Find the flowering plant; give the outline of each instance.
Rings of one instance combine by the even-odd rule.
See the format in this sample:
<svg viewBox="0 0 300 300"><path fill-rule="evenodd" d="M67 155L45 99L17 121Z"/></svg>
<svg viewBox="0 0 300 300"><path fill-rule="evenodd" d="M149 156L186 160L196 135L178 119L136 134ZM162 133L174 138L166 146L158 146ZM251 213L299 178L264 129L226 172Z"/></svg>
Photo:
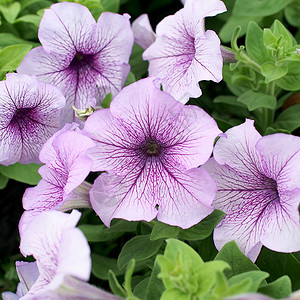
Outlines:
<svg viewBox="0 0 300 300"><path fill-rule="evenodd" d="M76 1L28 0L0 0L0 188L1 192L0 283L2 299L89 299L168 300L179 299L210 300L233 299L300 299L300 130L300 45L299 0L211 0L151 0L147 2L135 0L80 0Z"/></svg>

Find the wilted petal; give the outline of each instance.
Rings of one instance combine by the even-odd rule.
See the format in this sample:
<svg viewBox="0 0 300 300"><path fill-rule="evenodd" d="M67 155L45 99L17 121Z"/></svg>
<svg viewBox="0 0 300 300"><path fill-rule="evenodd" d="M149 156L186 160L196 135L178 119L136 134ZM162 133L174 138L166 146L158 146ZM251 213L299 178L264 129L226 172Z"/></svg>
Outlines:
<svg viewBox="0 0 300 300"><path fill-rule="evenodd" d="M134 20L132 24L132 28L134 36L134 40L136 44L138 44L141 48L146 49L155 41L156 37L156 36L151 26L148 15L147 14L143 14L136 19Z"/></svg>

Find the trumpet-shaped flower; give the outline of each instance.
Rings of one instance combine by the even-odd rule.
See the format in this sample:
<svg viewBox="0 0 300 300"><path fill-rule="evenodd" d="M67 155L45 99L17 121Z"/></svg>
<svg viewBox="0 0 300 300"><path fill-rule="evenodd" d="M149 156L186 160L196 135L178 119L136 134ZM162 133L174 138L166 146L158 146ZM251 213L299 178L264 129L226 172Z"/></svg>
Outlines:
<svg viewBox="0 0 300 300"><path fill-rule="evenodd" d="M60 122L61 110L65 104L65 99L61 92L55 87L38 81L35 77L31 76L16 74L7 74L7 80L0 82L0 163L4 165L9 165L18 162L25 163L39 162L38 155L42 146L59 128Z"/></svg>
<svg viewBox="0 0 300 300"><path fill-rule="evenodd" d="M58 211L45 212L33 219L31 223L25 229L21 238L20 247L21 253L25 256L32 255L36 260L36 266L38 270L35 270L34 275L38 274L36 281L31 285L28 292L22 299L32 299L35 295L37 299L44 299L37 296L56 289L63 283L65 276L73 276L81 280L86 281L90 278L91 266L90 249L85 237L81 231L75 227L81 215L78 211L74 211L70 214L66 214Z"/></svg>
<svg viewBox="0 0 300 300"><path fill-rule="evenodd" d="M92 167L92 160L86 156L87 149L93 147L94 143L87 137L73 130L77 128L77 124L67 124L63 129L58 132L45 143L40 153L40 160L46 164L39 168L39 172L42 177L37 186L26 189L23 198L23 206L26 211L22 215L19 226L21 236L24 229L33 217L46 210L57 210L66 211L75 208L86 207L90 207L89 192L91 185L83 181L89 173Z"/></svg>
<svg viewBox="0 0 300 300"><path fill-rule="evenodd" d="M133 34L131 29L128 15L122 16L118 14L103 12L96 23L88 9L80 4L64 2L55 4L45 11L39 27L39 37L42 47L37 47L28 53L19 67L18 72L29 74L36 74L40 80L56 85L62 90L67 100L67 104L64 114L64 122L71 122L73 118L72 104L81 109L96 105L96 98L101 101L109 93L116 94L124 84L130 69L128 62L133 43Z"/></svg>
<svg viewBox="0 0 300 300"><path fill-rule="evenodd" d="M157 25L156 32L156 41L143 53L143 59L149 61L149 74L159 77L162 81L163 89L181 102L186 103L190 97L198 97L202 94L198 82L204 80L212 80L218 83L222 78L222 57L220 47L220 41L216 33L210 30L205 31L203 24L205 17L212 16L226 11L226 7L222 1L218 0L207 1L187 0L184 7L174 15L166 17Z"/></svg>
<svg viewBox="0 0 300 300"><path fill-rule="evenodd" d="M300 168L299 164L300 158L300 138L291 135L277 134L261 137L254 127L252 120L248 120L243 124L226 131L227 138L222 136L216 144L214 151L214 157L203 166L215 180L219 189L214 204L215 208L225 211L226 215L215 229L214 234L214 241L218 249L231 240L235 240L243 252L252 260L256 259L263 245L275 251L284 252L300 251L300 228L298 207L300 202Z"/></svg>
<svg viewBox="0 0 300 300"><path fill-rule="evenodd" d="M93 160L93 167L95 171L109 171L97 178L90 192L92 207L108 227L112 218L121 218L129 220L144 220L149 221L156 217L163 222L185 228L189 227L197 223L213 211L211 204L214 198L216 190L215 183L202 168L196 168L207 161L211 154L215 138L220 132L214 120L200 108L195 106L185 106L155 86L153 78L148 78L139 81L123 89L113 100L109 109L100 110L94 113L87 119L83 132L95 141L96 146L88 150L88 154Z"/></svg>

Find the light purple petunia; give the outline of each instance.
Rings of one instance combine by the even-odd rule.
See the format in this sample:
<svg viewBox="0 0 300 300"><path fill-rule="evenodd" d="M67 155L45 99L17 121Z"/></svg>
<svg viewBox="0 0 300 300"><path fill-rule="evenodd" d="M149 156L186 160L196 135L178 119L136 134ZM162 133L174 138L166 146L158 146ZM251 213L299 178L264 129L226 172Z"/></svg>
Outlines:
<svg viewBox="0 0 300 300"><path fill-rule="evenodd" d="M221 137L216 144L214 151L214 157L203 166L217 182L218 190L216 198L213 204L216 208L224 211L226 215L215 229L214 234L215 245L219 250L226 243L232 240L236 241L242 252L255 261L263 245L275 251L282 252L292 252L300 250L300 232L299 213L298 209L300 202L300 137L284 134L275 134L262 137L255 129L252 120L248 120L243 124L229 129L226 133L227 137Z"/></svg>
<svg viewBox="0 0 300 300"><path fill-rule="evenodd" d="M21 299L32 299L34 295L38 299L45 299L37 296L57 289L63 284L66 276L72 276L80 280L87 281L89 278L91 270L90 248L84 235L79 229L75 227L80 218L81 214L77 211L72 211L71 215L56 211L43 212L43 213L32 220L25 229L21 238L20 247L21 253L25 256L32 255L36 260L36 266L38 270L35 269L34 276L38 276L34 283L32 281L34 279L31 273L31 287L27 285L28 293ZM23 279L27 282L28 277Z"/></svg>
<svg viewBox="0 0 300 300"><path fill-rule="evenodd" d="M190 97L200 97L201 91L198 82L204 80L212 80L218 83L222 78L222 68L223 62L220 47L220 41L216 33L210 30L205 31L204 26L204 18L224 12L226 8L223 2L219 0L203 1L191 0L187 0L184 7L174 15L166 17L157 25L156 32L156 41L143 53L143 59L149 61L149 74L159 77L162 81L163 90L170 94L177 100L185 104Z"/></svg>
<svg viewBox="0 0 300 300"><path fill-rule="evenodd" d="M134 36L134 42L139 45L139 46L145 50L146 49L152 44L153 44L156 38L156 35L153 30L150 23L149 18L147 14L143 14L134 20L132 24L132 28Z"/></svg>
<svg viewBox="0 0 300 300"><path fill-rule="evenodd" d="M33 76L17 74L7 74L7 80L0 82L0 163L4 165L9 165L18 162L26 164L39 162L38 155L43 144L59 129L61 113L61 109L65 106L65 99L61 92L54 86L40 82Z"/></svg>
<svg viewBox="0 0 300 300"><path fill-rule="evenodd" d="M24 229L33 217L46 210L57 210L66 211L75 208L90 207L89 192L91 185L84 181L92 167L92 160L86 156L87 149L93 147L94 143L87 137L75 131L78 127L78 124L68 124L47 141L40 152L40 159L44 164L38 171L42 177L37 186L26 189L23 198L23 206L26 211L22 215L19 226L21 236Z"/></svg>
<svg viewBox="0 0 300 300"><path fill-rule="evenodd" d="M128 75L130 68L128 63L133 43L133 34L130 26L129 15L120 15L104 11L96 22L90 12L86 7L76 3L63 2L55 4L45 11L39 27L39 39L42 45L30 51L26 56L17 71L21 73L34 74L41 80L58 86L63 92L67 100L67 105L64 111L64 122L71 122L73 118L72 104L81 109L85 109L89 105L95 107L96 101L101 101L109 93L116 94L124 84Z"/></svg>
<svg viewBox="0 0 300 300"><path fill-rule="evenodd" d="M212 151L214 140L220 132L214 120L200 108L195 106L185 106L155 86L154 78L147 78L132 84L121 91L113 100L109 109L100 110L94 113L87 119L83 131L96 142L96 146L88 150L88 154L93 160L93 171L109 171L97 178L90 192L92 206L105 225L109 226L112 218L121 218L129 220L144 220L149 221L157 217L160 221L185 228L189 227L197 223L213 211L211 204L215 196L216 187L214 182L203 169L197 167L208 160Z"/></svg>

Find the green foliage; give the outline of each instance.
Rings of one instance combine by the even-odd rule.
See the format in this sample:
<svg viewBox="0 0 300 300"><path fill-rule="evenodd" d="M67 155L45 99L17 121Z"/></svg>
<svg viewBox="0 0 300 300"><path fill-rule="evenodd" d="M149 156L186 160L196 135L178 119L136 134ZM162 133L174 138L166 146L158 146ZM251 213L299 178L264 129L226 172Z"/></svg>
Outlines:
<svg viewBox="0 0 300 300"><path fill-rule="evenodd" d="M13 23L20 12L21 8L21 6L19 2L14 2L7 5L0 5L0 10L6 21L10 23Z"/></svg>
<svg viewBox="0 0 300 300"><path fill-rule="evenodd" d="M148 235L142 235L136 236L127 242L122 249L120 254L118 258L118 265L119 269L121 269L128 264L131 259L136 259L134 260L139 261L147 259L151 257L157 253L161 246L163 242L163 240L159 240L151 241L150 239L150 235L146 234Z"/></svg>
<svg viewBox="0 0 300 300"><path fill-rule="evenodd" d="M18 163L8 166L6 166L0 165L0 170L1 174L9 178L14 180L32 185L36 185L39 181L41 177L38 172L38 170L41 165L33 164L34 163L25 165Z"/></svg>
<svg viewBox="0 0 300 300"><path fill-rule="evenodd" d="M300 127L300 120L299 116L300 112L300 104L296 104L286 109L281 113L280 113L275 122L273 126L276 129L284 129L290 132L291 132Z"/></svg>
<svg viewBox="0 0 300 300"><path fill-rule="evenodd" d="M5 188L6 187L9 180L9 178L1 173L0 174L0 190Z"/></svg>

